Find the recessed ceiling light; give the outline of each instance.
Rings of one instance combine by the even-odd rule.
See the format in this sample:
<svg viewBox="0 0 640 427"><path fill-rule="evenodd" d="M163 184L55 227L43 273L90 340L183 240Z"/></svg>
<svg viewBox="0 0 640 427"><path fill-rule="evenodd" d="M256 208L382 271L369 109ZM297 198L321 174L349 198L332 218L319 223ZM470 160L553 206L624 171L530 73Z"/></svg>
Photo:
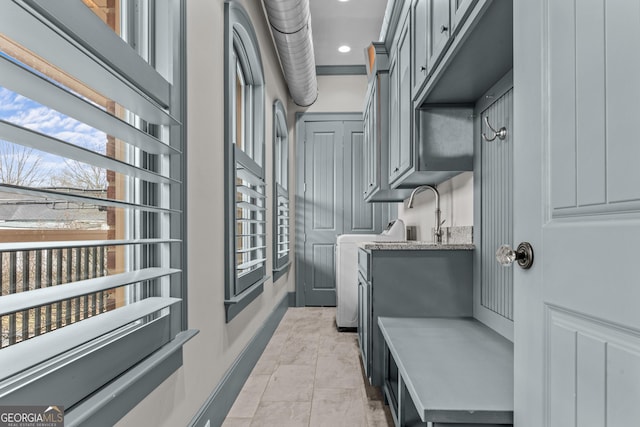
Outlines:
<svg viewBox="0 0 640 427"><path fill-rule="evenodd" d="M351 51L351 47L346 45L343 45L339 47L338 50L340 53L347 53Z"/></svg>
<svg viewBox="0 0 640 427"><path fill-rule="evenodd" d="M337 0L340 2L346 2L350 0L348 0Z"/></svg>

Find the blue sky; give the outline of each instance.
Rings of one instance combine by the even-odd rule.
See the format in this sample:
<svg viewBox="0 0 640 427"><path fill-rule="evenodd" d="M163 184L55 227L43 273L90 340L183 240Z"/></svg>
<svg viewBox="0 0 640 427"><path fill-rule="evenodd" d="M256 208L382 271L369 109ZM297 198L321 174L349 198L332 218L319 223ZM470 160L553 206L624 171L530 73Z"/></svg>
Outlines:
<svg viewBox="0 0 640 427"><path fill-rule="evenodd" d="M85 124L12 91L0 85L0 119L89 149L104 153L106 145L106 134ZM68 91L90 102L91 101L70 90L41 72L20 61L0 50L0 56Z"/></svg>
<svg viewBox="0 0 640 427"><path fill-rule="evenodd" d="M103 153L106 145L106 137L105 133L91 127L70 117L69 117L3 87L0 87L0 119L71 143Z"/></svg>
<svg viewBox="0 0 640 427"><path fill-rule="evenodd" d="M72 118L60 113L8 89L0 86L0 119L82 147L104 154L106 147L106 134ZM45 175L57 173L66 166L65 159L42 151L33 150L33 155L41 158L40 166ZM49 185L46 179L41 185Z"/></svg>

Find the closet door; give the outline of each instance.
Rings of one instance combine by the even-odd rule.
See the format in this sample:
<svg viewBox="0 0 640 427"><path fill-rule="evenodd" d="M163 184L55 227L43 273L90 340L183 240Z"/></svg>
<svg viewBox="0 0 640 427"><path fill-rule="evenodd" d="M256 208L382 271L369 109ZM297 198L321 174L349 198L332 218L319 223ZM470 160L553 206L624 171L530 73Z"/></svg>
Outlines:
<svg viewBox="0 0 640 427"><path fill-rule="evenodd" d="M640 150L637 133L640 110L640 2L624 0L549 0L514 2L514 71L516 140L514 150L514 240L510 244L530 242L535 253L533 265L527 270L514 266L515 385L515 425L520 426L637 426L640 415L640 322L638 274L638 239L640 235Z"/></svg>
<svg viewBox="0 0 640 427"><path fill-rule="evenodd" d="M364 149L364 137L363 122L359 114L335 115L335 120L328 119L326 115L308 114L301 119L305 122L298 127L303 129L304 140L302 153L298 160L302 167L298 167L298 202L296 212L297 280L302 299L298 299L298 304L312 306L336 306L335 250L337 237L342 234L379 234L383 227L382 205L378 203L366 203L363 198L365 158L362 154Z"/></svg>

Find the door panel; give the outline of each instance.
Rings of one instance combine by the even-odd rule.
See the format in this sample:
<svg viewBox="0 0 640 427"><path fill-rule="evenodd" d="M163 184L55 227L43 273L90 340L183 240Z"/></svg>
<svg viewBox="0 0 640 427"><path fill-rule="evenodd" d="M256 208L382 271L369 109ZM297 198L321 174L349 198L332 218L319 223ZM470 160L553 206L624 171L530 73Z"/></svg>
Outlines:
<svg viewBox="0 0 640 427"><path fill-rule="evenodd" d="M607 159L609 163L607 179L608 198L610 203L625 203L630 209L639 210L640 188L640 168L637 163L640 158L640 144L637 143L638 119L640 115L640 78L640 50L636 48L640 43L640 1L607 1L605 15L606 39L605 43L606 79L606 105ZM631 144L631 139L637 141Z"/></svg>
<svg viewBox="0 0 640 427"><path fill-rule="evenodd" d="M516 2L514 16L518 34L514 48L515 104L515 122L518 134L515 147L515 242L531 241L536 259L531 270L514 270L515 308L515 424L519 426L634 426L640 418L640 302L637 267L637 242L640 237L640 146L636 138L637 119L640 115L640 50L631 48L640 42L640 3L633 1L605 0L546 0L542 2Z"/></svg>
<svg viewBox="0 0 640 427"><path fill-rule="evenodd" d="M305 181L309 187L312 203L310 204L311 212L312 230L317 231L323 230L336 233L341 229L340 218L335 214L342 198L342 186L336 187L336 180L341 181L338 173L342 168L336 150L342 146L342 129L313 131L314 126L310 126L313 142L308 151L311 156L308 160L309 168L307 169L309 179Z"/></svg>
<svg viewBox="0 0 640 427"><path fill-rule="evenodd" d="M335 282L334 249L337 236L342 233L343 225L342 204L343 196L343 158L342 154L344 133L342 122L311 122L306 124L305 143L304 141L305 157L304 181L306 185L304 209L305 235L304 248L304 286L307 305L335 305Z"/></svg>
<svg viewBox="0 0 640 427"><path fill-rule="evenodd" d="M568 311L550 307L547 312L547 321L550 331L549 344L551 357L549 366L550 392L547 398L547 405L550 411L550 426L577 426L581 427L631 425L631 423L617 423L616 419L622 414L626 414L636 420L640 417L640 411L632 396L637 396L640 388L640 335L613 324ZM575 402L573 405L566 402Z"/></svg>
<svg viewBox="0 0 640 427"><path fill-rule="evenodd" d="M328 244L319 243L311 245L312 257L311 261L313 266L312 289L328 289L330 290L335 288L335 277L333 272L335 271L335 245L330 243Z"/></svg>
<svg viewBox="0 0 640 427"><path fill-rule="evenodd" d="M578 143L576 160L577 168L576 174L579 182L576 199L579 206L606 203L606 166L604 161L606 148L605 121L600 119L606 114L605 103L605 88L603 84L605 76L604 55L591 55L592 50L604 52L604 20L596 14L592 13L594 8L603 6L603 0L589 1L576 3L577 24L575 30L575 57L576 69L581 71L575 75L576 97L575 110L577 135L575 139Z"/></svg>
<svg viewBox="0 0 640 427"><path fill-rule="evenodd" d="M616 212L622 210L620 203L628 204L623 208L637 210L640 197L640 169L636 166L640 155L640 144L629 144L629 136L635 134L638 123L631 117L640 117L640 105L633 100L640 95L640 80L628 78L640 73L640 59L637 51L618 48L631 40L640 41L640 26L638 22L640 2L616 2L600 0L551 2L553 12L549 12L549 37L554 41L549 44L550 118L553 217L581 215L602 212ZM594 13L593 10L604 11L606 15Z"/></svg>

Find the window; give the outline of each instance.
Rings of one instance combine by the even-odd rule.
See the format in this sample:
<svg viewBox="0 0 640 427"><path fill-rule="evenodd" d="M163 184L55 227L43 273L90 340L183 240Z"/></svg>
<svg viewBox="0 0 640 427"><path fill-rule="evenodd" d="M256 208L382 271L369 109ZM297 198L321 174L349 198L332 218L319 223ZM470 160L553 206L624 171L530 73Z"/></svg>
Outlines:
<svg viewBox="0 0 640 427"><path fill-rule="evenodd" d="M288 129L285 110L281 100L276 100L273 109L273 133L274 147L273 151L274 173L274 226L273 235L274 235L273 262L274 280L286 272L289 266L290 242L290 237L289 233L290 227L288 187Z"/></svg>
<svg viewBox="0 0 640 427"><path fill-rule="evenodd" d="M178 367L180 346L196 332L186 330L182 277L183 129L179 122L183 116L180 29L181 1L156 2L153 14L127 13L134 1L120 0L120 8L88 8L81 2L51 2L44 0L16 0L4 3L0 21L0 195L0 367L0 404L35 402L65 406L65 422L79 422L91 416L94 424L112 424L137 403L129 394L165 378ZM113 33L124 34L121 28L156 28L173 29L156 43L153 31L134 45L128 38L113 37ZM166 58L166 63L154 62L157 57Z"/></svg>
<svg viewBox="0 0 640 427"><path fill-rule="evenodd" d="M266 280L266 191L264 165L265 146L264 127L264 81L262 65L256 36L248 16L241 6L233 2L226 2L225 7L226 20L225 43L226 64L225 81L225 98L227 115L225 129L225 142L227 192L226 203L227 207L226 246L227 250L226 275L227 283L225 301L227 321L231 319L262 291L263 284Z"/></svg>

